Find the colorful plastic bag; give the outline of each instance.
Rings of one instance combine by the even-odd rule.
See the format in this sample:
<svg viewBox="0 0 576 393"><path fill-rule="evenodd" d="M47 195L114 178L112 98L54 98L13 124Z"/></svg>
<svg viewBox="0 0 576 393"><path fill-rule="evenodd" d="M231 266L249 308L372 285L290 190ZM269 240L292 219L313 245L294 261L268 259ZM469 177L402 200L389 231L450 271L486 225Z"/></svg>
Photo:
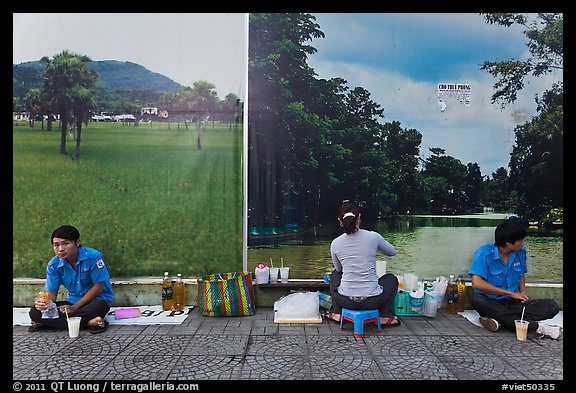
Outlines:
<svg viewBox="0 0 576 393"><path fill-rule="evenodd" d="M202 316L250 316L254 314L255 310L255 299L251 273L244 271L242 272L235 272L209 275L201 277L198 281L198 301Z"/></svg>

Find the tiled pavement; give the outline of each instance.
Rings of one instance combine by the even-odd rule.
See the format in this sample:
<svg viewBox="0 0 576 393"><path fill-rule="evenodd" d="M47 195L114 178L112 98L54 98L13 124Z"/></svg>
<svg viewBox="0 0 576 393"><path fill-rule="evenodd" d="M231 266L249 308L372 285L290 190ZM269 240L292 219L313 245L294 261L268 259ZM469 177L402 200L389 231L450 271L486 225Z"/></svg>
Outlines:
<svg viewBox="0 0 576 393"><path fill-rule="evenodd" d="M346 323L342 332L338 324L324 319L321 324L274 324L272 308L259 308L253 317L216 318L203 317L196 306L181 325L111 326L101 335L93 335L84 329L78 338L72 340L64 330L29 333L24 325L13 327L13 380L101 380L114 381L255 380L447 380L497 381L510 384L526 381L555 382L554 387L536 386L532 390L557 390L564 378L563 365L563 340L556 341L530 334L527 342L516 341L514 333L505 331L491 332L475 326L459 315L451 315L441 308L436 318L416 317L401 317L402 326L384 329L379 335L374 324L366 325L364 338L354 338L351 323Z"/></svg>

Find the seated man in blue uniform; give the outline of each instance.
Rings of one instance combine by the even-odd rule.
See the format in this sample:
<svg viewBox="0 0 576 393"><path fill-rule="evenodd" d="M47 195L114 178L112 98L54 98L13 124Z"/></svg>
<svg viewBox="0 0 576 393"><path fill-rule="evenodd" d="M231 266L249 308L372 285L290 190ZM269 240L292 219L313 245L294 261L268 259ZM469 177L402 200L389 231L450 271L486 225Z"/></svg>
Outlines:
<svg viewBox="0 0 576 393"><path fill-rule="evenodd" d="M472 307L480 314L480 324L490 331L497 331L501 326L507 330L515 331L515 325L514 320L520 320L523 314L523 319L529 321L528 332L534 332L557 340L563 334L560 326L552 326L540 321L552 318L561 310L553 299L531 299L526 295L525 275L527 271L526 256L526 249L523 241L527 233L524 225L518 221L508 220L496 226L495 235L495 243L482 246L476 250L469 273L472 278L472 284L474 291L471 301Z"/></svg>
<svg viewBox="0 0 576 393"><path fill-rule="evenodd" d="M81 317L81 329L89 328L91 333L95 334L102 333L105 329L107 324L104 318L110 308L114 297L109 274L101 253L95 249L84 246L79 242L80 234L75 226L65 225L54 230L51 237L52 246L56 255L49 261L46 270L46 282L45 289L48 293L49 302L38 296L29 313L32 323L28 331L32 332L48 328L67 329L67 316ZM61 284L67 290L67 299L63 301L55 301Z"/></svg>

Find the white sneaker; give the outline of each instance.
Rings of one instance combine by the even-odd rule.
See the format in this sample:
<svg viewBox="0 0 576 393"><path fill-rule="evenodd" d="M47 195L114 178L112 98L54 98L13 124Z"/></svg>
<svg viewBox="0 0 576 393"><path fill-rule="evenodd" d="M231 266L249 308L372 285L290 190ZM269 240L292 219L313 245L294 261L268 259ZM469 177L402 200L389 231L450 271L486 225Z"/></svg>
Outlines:
<svg viewBox="0 0 576 393"><path fill-rule="evenodd" d="M480 317L479 320L480 323L483 327L492 332L496 332L499 329L500 325L497 320L487 317Z"/></svg>
<svg viewBox="0 0 576 393"><path fill-rule="evenodd" d="M549 325L545 323L539 322L538 324L537 333L551 338L556 340L560 338L563 334L562 330L559 326L553 325Z"/></svg>

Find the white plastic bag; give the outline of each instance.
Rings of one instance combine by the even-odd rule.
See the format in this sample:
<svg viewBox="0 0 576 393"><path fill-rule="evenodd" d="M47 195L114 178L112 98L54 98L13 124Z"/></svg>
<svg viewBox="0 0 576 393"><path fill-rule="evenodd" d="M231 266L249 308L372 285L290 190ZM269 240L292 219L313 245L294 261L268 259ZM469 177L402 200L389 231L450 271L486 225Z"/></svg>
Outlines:
<svg viewBox="0 0 576 393"><path fill-rule="evenodd" d="M429 291L425 293L425 298L423 307L422 314L428 317L436 317L437 313L437 310L439 306L438 299L438 293L435 291Z"/></svg>
<svg viewBox="0 0 576 393"><path fill-rule="evenodd" d="M42 314L42 318L45 319L55 319L59 317L59 315L56 304L55 304L51 299L47 308L41 312Z"/></svg>
<svg viewBox="0 0 576 393"><path fill-rule="evenodd" d="M276 316L278 320L304 320L317 318L319 314L319 300L318 291L313 292L298 292L287 295L276 302L277 312Z"/></svg>

